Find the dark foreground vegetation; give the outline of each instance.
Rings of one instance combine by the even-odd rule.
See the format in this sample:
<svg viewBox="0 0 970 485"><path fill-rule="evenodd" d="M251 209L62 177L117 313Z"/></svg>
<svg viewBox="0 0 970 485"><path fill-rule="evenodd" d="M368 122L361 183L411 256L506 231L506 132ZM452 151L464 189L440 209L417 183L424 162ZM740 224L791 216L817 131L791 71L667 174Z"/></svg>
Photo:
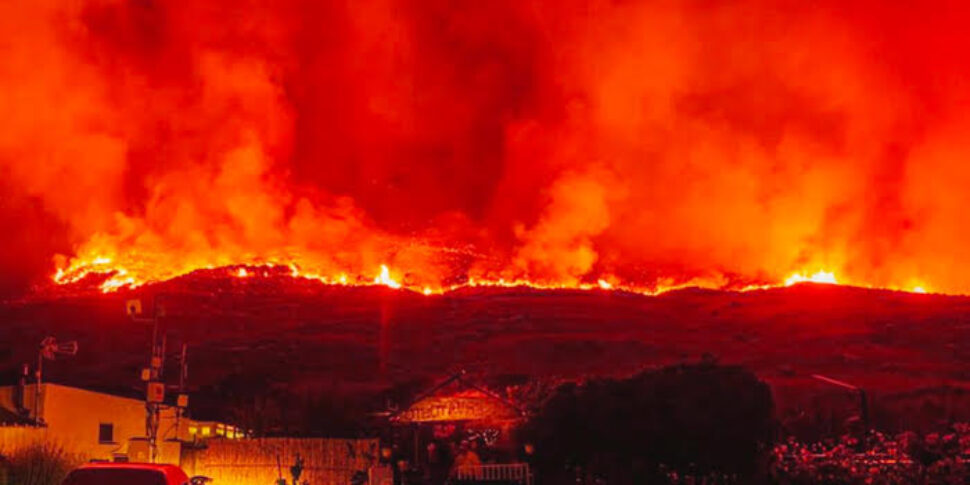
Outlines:
<svg viewBox="0 0 970 485"><path fill-rule="evenodd" d="M644 372L627 379L594 379L581 384L565 384L554 391L520 432L523 439L535 444L534 468L539 483L625 484L644 483L693 484L752 484L765 483L790 485L831 484L970 484L970 425L962 423L943 424L924 432L905 431L893 434L855 428L849 433L815 442L806 442L784 435L775 415L769 387L744 368L703 364L681 365Z"/></svg>
<svg viewBox="0 0 970 485"><path fill-rule="evenodd" d="M860 439L849 435L814 443L804 443L790 438L776 445L772 453L771 478L774 483L796 485L870 484L875 485L906 484L964 484L970 482L970 424L956 423L939 432L923 434L904 432L892 436L877 432L869 432L866 445L860 448Z"/></svg>
<svg viewBox="0 0 970 485"><path fill-rule="evenodd" d="M59 485L71 469L80 463L79 457L73 456L58 445L46 443L34 445L6 453L0 448L0 484L7 485Z"/></svg>
<svg viewBox="0 0 970 485"><path fill-rule="evenodd" d="M700 364L677 366L642 373L628 379L599 379L562 386L551 396L538 413L522 430L522 436L536 444L535 470L543 483L571 483L578 478L589 483L631 484L661 482L678 475L722 476L754 481L765 471L763 464L773 436L771 390L750 372L740 368Z"/></svg>

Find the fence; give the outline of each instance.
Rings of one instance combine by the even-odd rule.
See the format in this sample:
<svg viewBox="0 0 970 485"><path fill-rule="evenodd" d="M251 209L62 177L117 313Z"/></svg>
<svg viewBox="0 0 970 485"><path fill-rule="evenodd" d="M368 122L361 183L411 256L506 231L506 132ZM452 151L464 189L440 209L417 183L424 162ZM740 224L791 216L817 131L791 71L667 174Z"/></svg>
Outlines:
<svg viewBox="0 0 970 485"><path fill-rule="evenodd" d="M366 473L370 467L377 463L378 443L376 439L353 440L339 439L305 439L270 438L247 440L210 440L204 449L184 450L182 465L190 474L207 476L215 479L215 484L250 485L274 484L281 472L283 477L290 481L290 468L295 462L298 454L303 460L304 467L301 479L313 485L345 485L351 483L351 478L358 472ZM277 465L277 456L281 467Z"/></svg>
<svg viewBox="0 0 970 485"><path fill-rule="evenodd" d="M531 476L528 465L524 463L517 463L513 464L493 464L473 466L464 466L455 470L452 479L459 481L467 481L486 482L491 481L514 482L526 485L531 485Z"/></svg>

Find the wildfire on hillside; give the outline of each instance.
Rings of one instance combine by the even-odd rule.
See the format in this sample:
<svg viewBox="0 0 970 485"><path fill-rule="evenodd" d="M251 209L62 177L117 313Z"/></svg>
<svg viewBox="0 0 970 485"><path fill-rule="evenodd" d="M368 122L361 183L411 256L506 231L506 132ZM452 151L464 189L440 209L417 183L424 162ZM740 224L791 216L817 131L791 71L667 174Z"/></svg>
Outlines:
<svg viewBox="0 0 970 485"><path fill-rule="evenodd" d="M558 289L617 291L650 295L656 295L679 289L694 288L740 291L760 290L805 283L842 285L831 272L820 271L807 276L800 273L793 274L780 283L733 285L723 280L713 279L709 280L695 279L675 284L658 283L653 286L613 283L601 278L594 283L548 284L521 279L511 280L480 280L468 279L462 282L444 286L418 285L409 279L403 279L385 265L381 265L378 274L370 280L364 275L348 276L345 272L334 277L302 272L294 264L263 263L230 266L219 268L208 267L194 269L188 273L202 269L222 272L225 277L243 278L277 276L283 274L292 278L317 281L327 285L344 286L384 286L394 289L404 289L427 295L434 295L471 287L503 287L508 288L523 287L535 289ZM56 284L67 286L85 281L88 277L101 277L97 288L106 293L125 288L136 288L148 283L161 282L184 274L166 274L163 278L136 280L127 269L114 267L108 260L103 259L97 264L83 265L68 271L61 270L52 278ZM928 293L923 286L908 288L884 288L894 290L915 293Z"/></svg>
<svg viewBox="0 0 970 485"><path fill-rule="evenodd" d="M812 282L923 292L970 293L968 230L970 129L967 105L969 7L871 1L806 3L758 0L736 2L566 1L404 2L397 0L230 2L11 0L0 5L0 111L0 220L17 223L0 248L0 273L12 278L72 285L97 275L101 291L135 287L209 269L237 278L259 277L261 267L285 268L293 276L338 285L382 285L433 295L466 286L525 286L656 293L689 286L738 290Z"/></svg>

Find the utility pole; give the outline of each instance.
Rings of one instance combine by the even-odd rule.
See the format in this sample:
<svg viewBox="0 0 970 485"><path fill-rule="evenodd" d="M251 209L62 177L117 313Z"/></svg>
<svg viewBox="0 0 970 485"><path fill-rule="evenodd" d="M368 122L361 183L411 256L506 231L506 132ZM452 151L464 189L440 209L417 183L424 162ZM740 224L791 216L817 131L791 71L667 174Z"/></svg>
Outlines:
<svg viewBox="0 0 970 485"><path fill-rule="evenodd" d="M185 393L185 388L188 368L187 363L187 344L183 343L180 356L180 372L178 390L177 405L175 413L175 419L176 439L181 439L180 433L181 431L181 419L188 405L188 397Z"/></svg>
<svg viewBox="0 0 970 485"><path fill-rule="evenodd" d="M37 425L41 425L42 423L39 406L41 393L43 370L42 372L45 347L44 341L41 342L40 350L38 353L38 359L37 366L35 370L35 389L33 406L34 408L34 420Z"/></svg>
<svg viewBox="0 0 970 485"><path fill-rule="evenodd" d="M143 369L141 377L146 383L146 396L145 400L146 412L146 437L148 441L150 452L150 462L156 462L158 455L158 433L160 422L160 412L163 406L165 390L163 375L166 340L166 335L163 331L160 340L159 335L159 321L164 315L164 310L160 301L164 295L157 295L154 299L152 307L152 316L148 318L140 317L142 309L140 300L131 300L127 302L126 307L127 312L132 321L139 323L150 323L152 327L152 337L149 364L149 368Z"/></svg>

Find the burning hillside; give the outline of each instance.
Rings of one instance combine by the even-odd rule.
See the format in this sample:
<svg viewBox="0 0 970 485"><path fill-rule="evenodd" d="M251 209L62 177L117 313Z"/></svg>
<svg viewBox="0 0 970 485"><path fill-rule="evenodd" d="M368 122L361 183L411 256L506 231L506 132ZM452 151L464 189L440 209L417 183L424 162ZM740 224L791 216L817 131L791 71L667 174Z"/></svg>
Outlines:
<svg viewBox="0 0 970 485"><path fill-rule="evenodd" d="M0 174L0 220L9 227L0 251L3 292L22 293L30 282L77 282L94 273L105 291L169 280L199 270L274 265L298 276L339 284L390 283L429 294L477 284L578 288L618 287L648 293L684 286L739 289L814 279L866 287L970 293L966 240L967 122L967 6L860 2L643 2L579 1L403 2L399 0L234 2L12 0L0 5Z"/></svg>
<svg viewBox="0 0 970 485"><path fill-rule="evenodd" d="M259 278L287 279L309 281L337 287L362 286L383 286L417 292L427 296L452 292L467 288L520 288L536 290L595 290L657 295L676 290L689 288L716 289L741 292L768 289L804 283L840 284L832 273L821 271L811 275L797 273L789 276L782 284L750 284L742 286L725 279L693 279L683 282L669 285L659 282L651 286L634 286L600 278L593 283L581 282L537 282L525 279L505 280L477 280L465 277L460 282L446 286L416 286L410 274L406 274L403 279L398 277L385 265L381 265L376 275L371 280L361 275L349 276L345 273L331 277L310 273L303 273L293 264L285 265L270 263L256 264L240 264L215 268L211 267L195 269L184 275L178 274L171 275L166 281L196 274L236 279ZM57 286L42 286L34 296L41 296L46 293L69 294L81 294L92 291L108 293L124 288L134 288L157 281L136 279L126 268L112 267L110 259L104 258L68 271L59 270L52 280ZM914 293L926 293L925 289L919 286L904 291Z"/></svg>
<svg viewBox="0 0 970 485"><path fill-rule="evenodd" d="M162 283L102 294L98 291L27 299L0 305L3 338L12 345L0 349L0 368L12 372L36 358L36 343L50 335L79 342L81 350L73 360L46 364L48 379L91 388L115 387L138 393L137 371L145 365L145 347L151 327L133 322L125 315L125 301L139 297L148 313L156 303L164 306L162 325L173 348L188 344L192 398L215 417L228 412L226 400L258 395L335 396L357 399L401 384L432 382L459 368L494 379L512 376L539 381L629 375L645 368L702 360L707 355L724 363L745 366L772 385L780 415L818 407L819 394L844 398L846 393L819 385L810 375L824 373L864 387L884 403L886 426L897 426L892 419L932 420L940 418L902 410L925 393L932 397L967 387L966 363L970 357L970 298L812 284L743 292L686 289L650 296L617 291L480 287L465 287L443 294L428 295L380 286L339 286L290 276L283 267L274 272L248 267L246 277L229 276L224 269L200 271ZM953 412L970 420L970 404L955 405Z"/></svg>

